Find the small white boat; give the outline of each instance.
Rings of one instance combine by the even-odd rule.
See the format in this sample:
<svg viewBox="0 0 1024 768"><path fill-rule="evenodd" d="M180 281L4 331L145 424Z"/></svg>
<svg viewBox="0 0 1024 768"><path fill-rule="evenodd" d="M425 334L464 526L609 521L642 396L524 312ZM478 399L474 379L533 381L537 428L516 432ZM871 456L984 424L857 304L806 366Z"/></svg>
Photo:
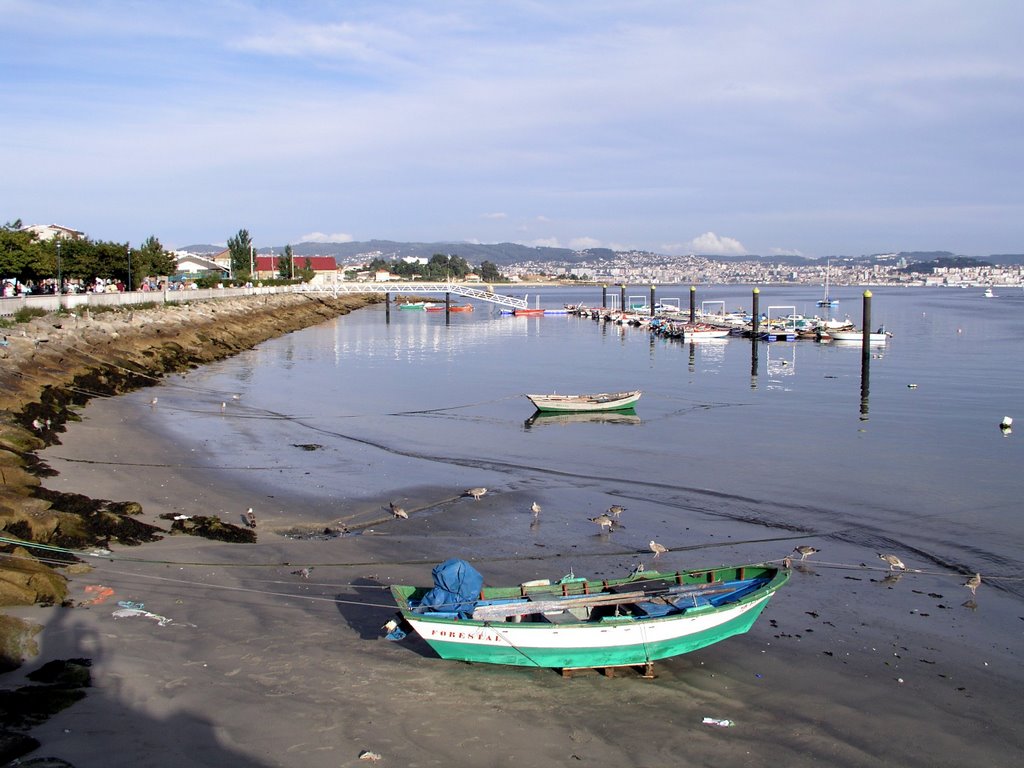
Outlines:
<svg viewBox="0 0 1024 768"><path fill-rule="evenodd" d="M632 408L641 396L642 391L634 391L611 393L567 395L549 394L525 394L540 412L596 412L621 410Z"/></svg>
<svg viewBox="0 0 1024 768"><path fill-rule="evenodd" d="M986 298L996 298L996 295L994 293L993 289L990 287L985 289L984 296Z"/></svg>
<svg viewBox="0 0 1024 768"><path fill-rule="evenodd" d="M850 330L829 330L828 334L833 341L862 343L864 334L862 330L852 329ZM886 343L888 339L892 334L881 327L875 332L868 333L868 340L869 344L873 344Z"/></svg>

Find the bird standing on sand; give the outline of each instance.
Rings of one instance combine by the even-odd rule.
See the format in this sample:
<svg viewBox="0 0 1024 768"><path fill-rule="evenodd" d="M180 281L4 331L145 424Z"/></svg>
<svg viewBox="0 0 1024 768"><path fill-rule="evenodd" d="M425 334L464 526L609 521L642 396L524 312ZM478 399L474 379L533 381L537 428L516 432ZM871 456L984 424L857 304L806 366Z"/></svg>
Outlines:
<svg viewBox="0 0 1024 768"><path fill-rule="evenodd" d="M395 518L408 519L408 514L403 507L397 505L393 502L390 502L390 508L392 513Z"/></svg>
<svg viewBox="0 0 1024 768"><path fill-rule="evenodd" d="M653 540L649 541L649 547L654 554L654 559L656 559L662 554L670 551L668 548L660 544Z"/></svg>
<svg viewBox="0 0 1024 768"><path fill-rule="evenodd" d="M153 397L150 402L150 405L153 406L157 405L158 401L158 397Z"/></svg>
<svg viewBox="0 0 1024 768"><path fill-rule="evenodd" d="M603 514L596 517L588 518L588 520L598 525L603 533L606 527L610 531L614 524L614 520L607 515Z"/></svg>
<svg viewBox="0 0 1024 768"><path fill-rule="evenodd" d="M256 518L252 507L249 507L245 514L245 521L248 526L249 527L254 529L256 526Z"/></svg>
<svg viewBox="0 0 1024 768"><path fill-rule="evenodd" d="M975 573L969 580L965 582L963 586L964 586L972 591L972 595L976 594L976 590L982 582L982 578L980 573Z"/></svg>
<svg viewBox="0 0 1024 768"><path fill-rule="evenodd" d="M800 545L794 548L793 552L799 554L801 561L821 551L809 545Z"/></svg>
<svg viewBox="0 0 1024 768"><path fill-rule="evenodd" d="M541 512L541 506L537 502L533 502L531 508L533 515L536 516Z"/></svg>
<svg viewBox="0 0 1024 768"><path fill-rule="evenodd" d="M889 565L891 570L897 569L906 571L907 569L906 565L896 555L878 553L878 557Z"/></svg>
<svg viewBox="0 0 1024 768"><path fill-rule="evenodd" d="M291 571L292 575L296 575L305 580L308 580L312 571L313 571L313 567L305 567L295 571Z"/></svg>
<svg viewBox="0 0 1024 768"><path fill-rule="evenodd" d="M483 487L474 487L466 490L463 495L470 496L477 500L481 497L487 493L487 488Z"/></svg>
<svg viewBox="0 0 1024 768"><path fill-rule="evenodd" d="M611 505L608 510L608 514L612 515L613 517L618 518L625 509L625 508L619 505Z"/></svg>

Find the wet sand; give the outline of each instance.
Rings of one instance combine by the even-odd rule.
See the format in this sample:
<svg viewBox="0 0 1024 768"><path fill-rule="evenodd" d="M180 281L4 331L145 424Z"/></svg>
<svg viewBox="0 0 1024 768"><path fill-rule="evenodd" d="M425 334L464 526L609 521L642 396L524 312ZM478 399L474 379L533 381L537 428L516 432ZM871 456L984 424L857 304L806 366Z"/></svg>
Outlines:
<svg viewBox="0 0 1024 768"><path fill-rule="evenodd" d="M992 622L1019 622L1016 598L982 587L971 610L959 579L911 574L888 586L877 564L850 572L813 565L815 559L846 562L853 553L820 552L777 594L750 633L686 656L655 664L656 680L645 680L627 670L610 679L589 671L565 680L553 671L444 662L419 641L386 642L379 627L394 614L386 584L429 582L431 566L453 555L473 558L489 584L603 571L619 576L636 557L587 556L601 549L584 540L574 552L556 551L528 533L530 497L498 488L478 501L457 497L461 487L393 489L414 512L409 520L385 520L354 536L305 541L280 535L293 521L273 510L290 508L291 499L254 497L255 491L194 467L215 462L150 430L137 395L92 402L57 444L39 454L60 474L45 481L48 488L144 504L144 520L168 527L160 514L215 514L234 523L249 505L257 508L257 544L224 544L182 535L139 547L112 546L111 557L88 558L95 570L71 577L70 596L79 604L91 599L90 584L115 590L102 605L11 610L45 624L39 657L5 679L10 686L48 659L92 658L93 685L86 698L31 731L43 746L29 757L61 757L79 768L111 765L323 766L358 765L364 749L380 754L384 765L467 765L724 766L1013 765L1024 755L1024 738L1017 723L1022 672L1012 649L991 640L1021 635L1014 626L992 633ZM367 498L338 510L338 517L381 518L388 499ZM155 617L115 618L118 600L140 603ZM692 567L693 555L673 551L658 560L662 567ZM726 561L735 554L727 547L699 556ZM733 727L703 725L703 717L731 719ZM308 581L292 572L312 565Z"/></svg>

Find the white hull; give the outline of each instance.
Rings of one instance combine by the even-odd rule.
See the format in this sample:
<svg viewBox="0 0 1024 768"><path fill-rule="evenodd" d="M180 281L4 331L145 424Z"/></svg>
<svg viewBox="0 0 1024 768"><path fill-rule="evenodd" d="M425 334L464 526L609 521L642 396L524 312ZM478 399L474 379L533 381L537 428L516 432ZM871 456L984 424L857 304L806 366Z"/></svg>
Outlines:
<svg viewBox="0 0 1024 768"><path fill-rule="evenodd" d="M642 393L638 391L631 392L611 393L580 395L561 395L527 394L526 396L539 410L547 412L596 412L618 410L632 407L639 399Z"/></svg>

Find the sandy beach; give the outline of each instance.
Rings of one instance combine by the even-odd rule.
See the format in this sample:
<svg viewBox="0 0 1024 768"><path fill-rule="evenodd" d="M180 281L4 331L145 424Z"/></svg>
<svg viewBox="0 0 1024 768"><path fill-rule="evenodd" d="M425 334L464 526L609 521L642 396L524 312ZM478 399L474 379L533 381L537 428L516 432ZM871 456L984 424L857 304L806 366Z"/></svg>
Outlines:
<svg viewBox="0 0 1024 768"><path fill-rule="evenodd" d="M394 613L385 585L429 581L431 566L445 558L473 552L486 515L523 514L524 499L508 493L442 503L430 513L383 523L362 534L321 541L291 539L274 532L279 520L260 518L256 544L222 544L184 535L139 547L112 546L110 558L87 558L95 570L71 578L70 595L79 604L92 599L95 584L114 590L102 604L69 608L23 608L16 611L44 624L40 657L7 678L8 685L46 659L91 658L93 686L85 698L31 732L44 744L36 754L62 758L81 768L119 763L137 765L339 766L360 764L360 754L369 750L394 765L658 765L757 766L771 762L798 765L1012 765L1023 752L1015 709L1022 674L1007 652L984 642L987 608L1004 597L995 592L979 593L976 610L961 607L967 593L956 582L909 574L914 590L889 590L881 572L838 574L807 564L776 597L750 634L656 666L655 681L625 671L609 680L595 672L564 679L555 672L443 662L415 638L395 644L382 639L381 625ZM145 520L167 527L160 513L233 515L255 505L251 490L197 479L187 467L205 460L147 431L139 395L93 402L61 442L41 454L60 474L46 485L98 497L141 501ZM490 584L555 575L550 561L520 559L478 563ZM115 618L118 601L131 601L158 617ZM417 489L423 500L451 498L451 489ZM704 726L703 717L729 718L732 727ZM292 572L312 565L308 581ZM385 502L366 499L366 512Z"/></svg>

